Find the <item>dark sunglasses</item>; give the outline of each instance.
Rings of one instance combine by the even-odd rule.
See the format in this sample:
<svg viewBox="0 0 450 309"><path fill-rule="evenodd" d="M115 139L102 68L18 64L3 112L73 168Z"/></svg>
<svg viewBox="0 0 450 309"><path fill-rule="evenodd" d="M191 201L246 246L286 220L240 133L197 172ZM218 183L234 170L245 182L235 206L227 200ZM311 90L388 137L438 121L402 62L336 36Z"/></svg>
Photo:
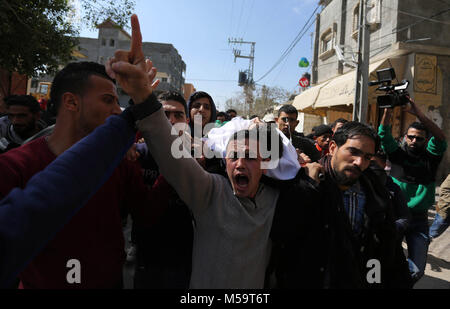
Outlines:
<svg viewBox="0 0 450 309"><path fill-rule="evenodd" d="M411 135L407 135L407 138L412 141L415 139L417 140L415 141L421 142L425 140L425 138L423 137Z"/></svg>
<svg viewBox="0 0 450 309"><path fill-rule="evenodd" d="M295 122L296 120L297 119L286 117L282 117L281 120L286 123L291 122Z"/></svg>

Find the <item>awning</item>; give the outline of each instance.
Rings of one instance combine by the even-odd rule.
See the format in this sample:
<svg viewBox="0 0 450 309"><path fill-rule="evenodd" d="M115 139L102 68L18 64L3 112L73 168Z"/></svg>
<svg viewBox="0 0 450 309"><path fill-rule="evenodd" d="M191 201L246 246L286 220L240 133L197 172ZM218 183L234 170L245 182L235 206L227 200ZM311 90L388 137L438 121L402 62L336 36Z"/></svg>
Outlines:
<svg viewBox="0 0 450 309"><path fill-rule="evenodd" d="M324 82L303 92L295 97L293 105L295 107L302 112L316 114L324 116L326 115L326 110L329 109L341 111L347 111L351 112L354 100L356 81L355 83L356 73L354 69L352 71ZM393 66L398 76L403 76L404 72L405 57L398 57L400 58L386 59L378 61L369 65L370 76L369 80L376 80L376 71L385 68Z"/></svg>
<svg viewBox="0 0 450 309"><path fill-rule="evenodd" d="M82 59L84 59L88 58L88 57L79 51L77 50L73 50L71 55L74 57Z"/></svg>

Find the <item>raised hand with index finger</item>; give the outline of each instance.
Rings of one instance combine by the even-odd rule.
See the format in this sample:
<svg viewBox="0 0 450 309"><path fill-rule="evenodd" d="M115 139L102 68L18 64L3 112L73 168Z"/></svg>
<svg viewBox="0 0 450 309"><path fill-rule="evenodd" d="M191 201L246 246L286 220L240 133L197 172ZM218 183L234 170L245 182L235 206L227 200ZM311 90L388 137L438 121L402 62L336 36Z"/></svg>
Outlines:
<svg viewBox="0 0 450 309"><path fill-rule="evenodd" d="M106 71L110 77L117 80L121 87L133 100L135 104L142 103L145 99L149 97L152 92L160 82L158 80L153 82L157 72L150 60L146 60L142 48L142 37L140 29L139 20L135 14L131 16L132 34L131 45L129 51L121 50L116 51L113 58L109 59L106 65Z"/></svg>

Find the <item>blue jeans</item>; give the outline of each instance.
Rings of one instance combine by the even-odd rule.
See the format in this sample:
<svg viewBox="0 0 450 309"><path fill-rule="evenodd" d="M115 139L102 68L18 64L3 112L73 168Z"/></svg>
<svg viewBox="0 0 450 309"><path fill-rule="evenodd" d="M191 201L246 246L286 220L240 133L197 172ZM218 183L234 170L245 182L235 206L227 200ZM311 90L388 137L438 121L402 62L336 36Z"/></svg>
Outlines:
<svg viewBox="0 0 450 309"><path fill-rule="evenodd" d="M432 238L436 238L439 236L448 228L450 219L449 221L450 216L448 217L444 220L437 212L436 215L431 227L430 226L429 232L429 236Z"/></svg>
<svg viewBox="0 0 450 309"><path fill-rule="evenodd" d="M405 234L406 241L408 249L408 261L410 272L412 279L415 284L424 274L426 265L427 255L429 245L430 241L428 234L429 227L428 226L428 220L426 212L425 214L417 215L413 214L409 227Z"/></svg>

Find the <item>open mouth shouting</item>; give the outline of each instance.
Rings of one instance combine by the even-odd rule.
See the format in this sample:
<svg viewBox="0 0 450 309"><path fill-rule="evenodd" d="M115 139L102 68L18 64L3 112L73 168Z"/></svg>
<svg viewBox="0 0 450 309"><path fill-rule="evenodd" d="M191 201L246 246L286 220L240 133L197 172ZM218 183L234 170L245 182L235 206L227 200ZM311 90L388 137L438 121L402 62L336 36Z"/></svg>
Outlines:
<svg viewBox="0 0 450 309"><path fill-rule="evenodd" d="M240 192L247 190L249 186L249 178L246 174L242 173L238 173L234 176L235 190L236 191L242 191Z"/></svg>

